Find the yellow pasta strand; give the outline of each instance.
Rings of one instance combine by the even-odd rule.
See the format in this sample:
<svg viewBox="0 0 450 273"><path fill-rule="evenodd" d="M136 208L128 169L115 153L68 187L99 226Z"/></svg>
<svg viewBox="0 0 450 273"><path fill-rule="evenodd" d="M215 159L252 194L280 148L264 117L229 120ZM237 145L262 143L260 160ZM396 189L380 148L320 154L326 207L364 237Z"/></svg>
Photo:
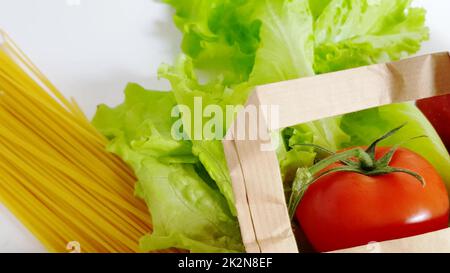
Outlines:
<svg viewBox="0 0 450 273"><path fill-rule="evenodd" d="M138 243L140 237L151 230L150 218L145 203L134 196L134 186L136 179L131 171L120 159L105 151L107 141L90 123L75 101L66 99L25 55L4 32L0 31L0 35L4 42L0 47L0 199L23 224L52 252L68 252L67 244L74 241L79 243L82 252L139 252Z"/></svg>

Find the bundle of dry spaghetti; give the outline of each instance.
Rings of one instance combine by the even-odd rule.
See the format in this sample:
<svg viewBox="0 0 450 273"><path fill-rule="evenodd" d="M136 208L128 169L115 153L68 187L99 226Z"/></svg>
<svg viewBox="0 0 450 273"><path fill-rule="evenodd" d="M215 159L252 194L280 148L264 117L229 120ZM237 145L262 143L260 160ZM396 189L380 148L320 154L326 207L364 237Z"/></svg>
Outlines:
<svg viewBox="0 0 450 273"><path fill-rule="evenodd" d="M150 230L150 217L145 204L133 195L135 180L133 174L121 160L105 151L106 140L92 126L74 101L67 101L4 33L0 31L4 41L0 47L0 199L31 232L52 252L64 252L69 242L78 242L82 252L138 252L138 239Z"/></svg>

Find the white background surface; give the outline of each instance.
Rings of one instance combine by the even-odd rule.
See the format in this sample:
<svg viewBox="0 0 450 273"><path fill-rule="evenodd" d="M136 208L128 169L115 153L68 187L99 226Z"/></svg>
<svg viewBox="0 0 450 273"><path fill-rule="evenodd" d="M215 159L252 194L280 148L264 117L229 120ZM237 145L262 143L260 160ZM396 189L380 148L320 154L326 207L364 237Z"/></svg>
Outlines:
<svg viewBox="0 0 450 273"><path fill-rule="evenodd" d="M179 51L180 35L171 21L171 10L164 5L152 0L0 0L0 27L6 31L35 63L65 95L74 97L89 116L93 116L97 104L102 103L113 105L120 103L123 99L122 92L126 84L131 81L139 83L149 89L168 89L169 85L165 82L157 80L156 74L157 68L162 62L172 62ZM424 44L422 53L450 50L450 0L415 0L416 5L425 7L428 11L427 24L431 30L431 41ZM41 252L45 250L35 238L0 204L0 252Z"/></svg>

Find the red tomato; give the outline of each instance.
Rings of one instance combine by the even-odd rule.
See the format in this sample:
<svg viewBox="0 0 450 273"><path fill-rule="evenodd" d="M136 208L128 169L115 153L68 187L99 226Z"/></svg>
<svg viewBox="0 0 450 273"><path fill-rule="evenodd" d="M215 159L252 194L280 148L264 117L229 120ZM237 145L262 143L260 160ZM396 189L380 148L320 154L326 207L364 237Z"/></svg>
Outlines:
<svg viewBox="0 0 450 273"><path fill-rule="evenodd" d="M432 165L419 155L406 149L400 148L393 156L390 166L408 169L421 175L426 183L425 187L415 178L407 174L397 173L371 177L359 174L346 172L335 173L322 177L308 188L299 205L296 212L296 217L301 227L316 251L325 252L348 248L363 245L374 241L378 242L412 236L442 229L448 227L449 215L449 201L447 191L441 178ZM388 148L379 147L376 151L376 158L379 158L387 152ZM338 163L331 167L338 167Z"/></svg>
<svg viewBox="0 0 450 273"><path fill-rule="evenodd" d="M420 100L417 103L418 108L422 111L434 127L440 136L449 151L450 151L450 99L450 95L441 96Z"/></svg>

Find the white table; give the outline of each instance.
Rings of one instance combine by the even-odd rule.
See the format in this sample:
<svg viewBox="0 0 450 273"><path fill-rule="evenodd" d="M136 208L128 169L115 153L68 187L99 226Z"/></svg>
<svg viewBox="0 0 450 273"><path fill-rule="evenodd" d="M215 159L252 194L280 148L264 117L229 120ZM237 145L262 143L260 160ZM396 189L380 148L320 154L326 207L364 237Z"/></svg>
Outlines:
<svg viewBox="0 0 450 273"><path fill-rule="evenodd" d="M137 82L148 88L163 90L169 89L167 82L157 80L156 73L158 66L163 62L171 63L179 51L180 37L171 20L171 11L167 6L151 0L0 0L0 27L5 29L35 63L65 95L74 97L89 116L93 116L97 104L102 103L113 105L120 103L123 99L122 92L128 82ZM428 25L431 30L431 41L425 44L421 53L450 50L450 0L417 0L415 4L428 8ZM7 209L0 205L0 252L41 252L46 250L15 218Z"/></svg>

